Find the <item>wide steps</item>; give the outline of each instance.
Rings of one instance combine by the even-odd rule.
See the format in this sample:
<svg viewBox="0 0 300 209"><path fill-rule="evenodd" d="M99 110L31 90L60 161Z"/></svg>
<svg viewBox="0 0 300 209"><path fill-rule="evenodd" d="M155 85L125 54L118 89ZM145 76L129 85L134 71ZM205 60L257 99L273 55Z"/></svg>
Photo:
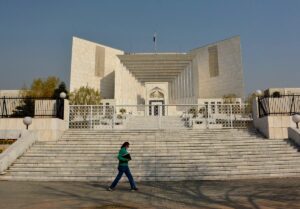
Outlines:
<svg viewBox="0 0 300 209"><path fill-rule="evenodd" d="M180 130L176 123L177 130L101 130L97 131L91 130L72 130L66 131L59 141L38 141L20 158L7 170L5 175L0 175L0 180L75 181L112 181L116 174L118 161L116 157L121 144L125 141L130 141L130 152L133 159L129 164L135 180L142 181L211 180L248 179L280 177L300 177L300 153L284 140L267 140L252 130L246 131L233 129L219 130Z"/></svg>

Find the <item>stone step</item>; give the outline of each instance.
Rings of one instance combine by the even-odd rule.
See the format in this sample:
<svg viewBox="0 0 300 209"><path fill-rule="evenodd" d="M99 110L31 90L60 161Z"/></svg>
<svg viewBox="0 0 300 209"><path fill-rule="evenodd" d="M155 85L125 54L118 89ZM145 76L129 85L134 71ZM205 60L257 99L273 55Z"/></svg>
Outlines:
<svg viewBox="0 0 300 209"><path fill-rule="evenodd" d="M193 151L196 153L191 154L192 150L179 150L181 151L172 150L166 151L168 150L145 151L146 152L140 151L132 151L130 155L134 158L141 156L168 156L166 155L173 156L177 156L181 157L186 156L190 157L191 156L201 156L205 155L209 156L214 155L220 156L233 155L267 155L265 156L278 155L276 156L283 154L292 155L296 156L300 154L290 150L270 150L266 154L267 150L238 150L240 149L232 150L221 150L223 149L207 150L204 149L202 150ZM58 151L44 150L31 150L26 153L30 154L44 154L46 155L51 154L88 154L93 154L96 156L111 156L115 157L119 154L117 150L109 152L108 151L86 150L62 150Z"/></svg>
<svg viewBox="0 0 300 209"><path fill-rule="evenodd" d="M278 143L274 144L273 143L253 142L254 143L249 142L245 142L241 143L242 142L226 143L217 143L211 142L207 143L195 142L159 142L155 143L149 142L142 143L134 142L130 142L131 146L130 145L130 149L134 148L147 147L151 148L168 147L175 147L179 148L184 147L235 147L244 147L249 146L249 148L255 147L259 148L260 147L267 147L265 148L274 147L292 147L291 145L285 142ZM82 147L104 147L117 149L121 147L122 142L118 143L102 143L92 142L80 143L71 141L69 142L47 143L36 143L34 147L64 147L62 146L69 147L73 146Z"/></svg>
<svg viewBox="0 0 300 209"><path fill-rule="evenodd" d="M156 145L156 146L161 144L164 145L184 145L238 145L252 145L250 144L257 145L278 145L287 144L287 142L283 141L278 141L274 142L270 141L254 140L232 140L228 141L220 140L189 140L185 141L181 140L181 141L177 140L161 141L150 140L146 141L141 141L121 140L109 141L111 140L75 140L71 139L73 140L61 140L53 142L50 141L46 142L39 142L35 143L38 145L65 144L77 144L88 145L89 143L101 145L116 145L120 146L124 141L128 141L132 144L141 145Z"/></svg>
<svg viewBox="0 0 300 209"><path fill-rule="evenodd" d="M289 178L295 177L299 177L299 173L295 173L291 172L291 173L286 172L284 173L276 173L254 174L250 174L228 175L220 175L222 176L217 175L207 174L208 175L203 174L200 176L170 176L166 177L156 176L148 177L150 176L144 176L134 177L135 181L174 181L197 180L226 180L249 179L255 179L274 178L291 177ZM0 180L28 181L71 181L94 182L106 182L109 184L114 180L115 176L107 176L109 177L104 176L82 177L77 177L79 176L74 177L66 176L65 177L59 176L40 176L36 177L26 176L13 176L9 175L4 176L0 176ZM123 177L122 182L127 181L127 179Z"/></svg>
<svg viewBox="0 0 300 209"><path fill-rule="evenodd" d="M294 165L299 163L299 157L295 157L293 158L289 158L289 160L283 159L278 159L270 161L266 161L265 158L251 159L247 160L241 159L213 159L215 158L209 159L205 158L195 159L190 159L188 158L184 160L183 159L171 161L167 159L168 160L160 159L158 162L156 159L150 160L137 161L129 162L133 166L140 166L144 165L156 167L154 166L166 166L170 165L175 166L190 166L188 165L194 166L198 164L201 165L209 166L213 165L217 165L221 167L229 165L260 165L277 164ZM63 159L55 158L51 159L45 158L29 158L23 157L25 158L18 159L14 164L14 166L39 166L48 165L55 166L56 164L60 165L71 166L77 166L95 165L108 166L113 164L117 164L116 159L103 159L99 160L91 159L84 159L80 158L76 159L71 159L67 158Z"/></svg>
<svg viewBox="0 0 300 209"><path fill-rule="evenodd" d="M175 129L173 133L151 133L143 134L145 133L135 134L95 134L91 133L73 134L64 134L63 137L83 137L87 136L92 137L126 137L130 136L132 137L136 137L143 136L141 137L150 136L165 136L169 137L180 136L184 136L188 135L193 137L194 136L205 136L209 137L214 136L218 137L224 135L222 136L229 137L239 136L244 137L260 137L262 136L257 134L237 133L216 133L218 134L210 133L185 133L183 129L178 129L182 132L180 133L176 132L176 130Z"/></svg>
<svg viewBox="0 0 300 209"><path fill-rule="evenodd" d="M177 136L184 136L188 135L192 137L202 136L209 137L214 136L218 137L223 135L225 137L232 137L236 136L247 137L259 137L261 136L257 134L237 133L229 133L231 134L225 133L220 133L216 134L212 133L184 133L184 131L181 132L183 133L175 133L177 132L171 133L154 133L142 134L144 133L136 134L93 134L89 133L79 134L64 134L63 137L83 137L87 136L92 137L126 137L130 136L133 137L137 137L142 136L142 137L154 135L159 136L159 135L164 136L172 137Z"/></svg>
<svg viewBox="0 0 300 209"><path fill-rule="evenodd" d="M57 150L88 150L103 151L114 152L119 151L118 146L106 145L67 145L69 144L62 145L56 144L58 145L36 145L31 148L31 150L52 150L50 151ZM223 149L230 150L242 150L242 151L246 150L250 151L258 146L254 145L218 145L208 146L186 145L181 145L179 151L184 150L189 150L194 151ZM173 146L161 145L157 146L153 145L145 145L141 146L135 145L131 145L129 152L143 151L144 152L149 151L153 152L154 151L159 151L178 150L178 146ZM266 151L273 150L287 150L295 152L295 149L288 145L271 145L267 146L263 145L258 147L257 150L268 150Z"/></svg>
<svg viewBox="0 0 300 209"><path fill-rule="evenodd" d="M125 141L129 141L132 143L141 143L139 144L148 143L170 143L168 144L175 143L183 143L181 144L188 143L209 144L226 144L224 143L233 144L240 144L238 143L245 144L245 143L252 144L259 144L257 143L264 144L280 144L285 143L287 142L279 140L277 141L266 140L254 139L249 139L249 138L245 140L241 139L236 139L232 140L232 139L227 140L221 139L223 140L213 139L196 139L182 140L185 138L177 139L174 138L169 140L157 139L158 140L146 138L147 141L142 141L141 139L137 140L119 139L110 140L112 139L104 140L100 138L101 139L89 139L91 140L85 139L81 139L77 138L79 139L68 139L64 140L62 139L56 142L57 143L64 143L69 142L67 143L74 142L79 142L84 143L93 142L101 144L119 144ZM48 144L55 143L55 142L50 142L37 142L40 143Z"/></svg>
<svg viewBox="0 0 300 209"><path fill-rule="evenodd" d="M287 169L285 168L297 170L294 163L294 165L288 164L282 164L250 165L246 165L230 164L225 166L221 166L217 164L211 165L206 165L204 166L192 164L178 164L180 165L170 166L161 165L155 166L148 166L146 165L142 166L136 165L138 166L131 165L130 168L133 171L149 171L147 170L154 171L152 170L159 171L173 171L196 170L200 171L205 170L245 170L276 169ZM75 166L71 167L71 166L66 167L42 166L29 166L23 167L19 166L15 166L9 169L9 171L24 171L28 172L43 171L80 171L84 172L93 171L99 171L104 172L109 171L116 170L116 166L108 165L103 165L101 166L93 164L87 164L89 165Z"/></svg>
<svg viewBox="0 0 300 209"><path fill-rule="evenodd" d="M203 174L208 175L221 176L226 175L257 174L266 174L289 173L296 173L300 174L300 169L292 169L288 168L284 169L267 169L269 170L263 169L235 170L222 170L218 169L214 170L208 170L204 169L200 170L192 169L176 171L169 170L165 171L154 170L144 171L146 170L140 171L135 171L132 176L147 176L151 177L155 176L160 177L165 177L196 176L200 176ZM63 171L34 171L36 172L17 171L11 172L10 175L15 176L25 176L30 175L31 177L40 176L67 176L71 177L86 176L84 177L93 176L112 176L116 175L116 172L107 171L107 172L100 171L90 172L83 172L74 170L73 172Z"/></svg>
<svg viewBox="0 0 300 209"><path fill-rule="evenodd" d="M136 130L129 130L126 132L122 131L121 129L117 130L107 130L106 132L102 131L100 131L96 132L89 129L86 129L86 131L80 132L68 132L70 131L65 132L64 136L83 136L87 135L94 136L130 136L145 135L143 136L156 134L157 135L168 135L172 136L177 135L206 135L210 136L214 135L215 136L219 135L232 136L236 136L240 135L245 136L260 136L260 134L258 133L247 132L235 131L230 131L230 128L225 131L197 131L193 131L193 129L173 130L161 130L157 129L153 130L148 130L143 132Z"/></svg>
<svg viewBox="0 0 300 209"><path fill-rule="evenodd" d="M233 143L229 144L223 143L202 143L204 144L198 143L150 143L138 144L129 142L131 143L130 150L133 149L145 148L149 149L168 148L172 149L176 148L178 149L192 147L201 148L210 148L208 147L215 148L247 148L251 149L255 147L256 148L281 148L279 147L285 148L289 148L293 149L293 147L287 143L275 144L246 143ZM96 142L90 143L92 142L82 143L65 142L63 143L59 143L36 144L32 147L45 147L49 148L62 147L70 148L74 147L83 148L106 148L118 150L120 147L122 143L116 144L97 144Z"/></svg>
<svg viewBox="0 0 300 209"><path fill-rule="evenodd" d="M254 157L263 156L276 157L269 154L271 153L255 153L254 151L250 152L219 152L215 151L215 152L210 151L204 152L205 151L201 152L193 153L192 156L199 156L216 157L220 157L233 156ZM114 157L116 157L117 152L113 153L102 153L98 152L90 153L74 153L76 152L64 153L63 152L57 153L53 152L47 153L34 153L28 152L23 155L26 156L67 156L71 157L76 156L83 156L81 157L88 156L101 157L110 155ZM143 156L164 157L164 156L169 157L176 157L174 156L182 157L183 153L175 152L177 153L167 153L156 152L152 153L136 153L135 155L131 156L135 158ZM275 154L277 155L275 156L299 156L299 153L295 152L280 152ZM191 155L190 153L186 153L186 156L190 157Z"/></svg>
<svg viewBox="0 0 300 209"><path fill-rule="evenodd" d="M264 161L266 165L268 164L286 164L297 165L299 159L298 157L290 158L284 157L286 158L276 158L278 159L270 158L260 158L256 159L250 158L246 159L240 158L216 159L209 159L205 158L195 159L182 160L182 159L177 160L171 159L161 159L157 160L156 158L142 159L129 163L133 166L148 165L154 167L162 165L163 166L179 166L192 165L197 166L197 164L202 165L208 166L217 164L221 167L234 164L245 165L261 165ZM100 160L81 159L83 160L73 159L73 161L68 161L67 159L59 158L54 158L50 160L45 158L37 159L27 158L22 161L17 161L12 165L17 166L49 166L60 166L58 167L67 166L65 167L72 166L97 165L108 166L112 164L117 164L116 159L111 158Z"/></svg>
<svg viewBox="0 0 300 209"><path fill-rule="evenodd" d="M189 156L193 155L198 156L202 156L203 154L207 154L209 155L211 153L215 155L215 154L222 155L257 155L265 154L267 150L250 150L252 151L244 150L221 150L223 149L218 150L214 150L212 149L208 150L202 149L204 150L197 150L198 153L194 153L192 154L190 153L194 150L182 150L178 151L174 150L156 150L155 152L160 154L158 154L152 153L155 151L147 151L145 152L141 150L137 151L132 151L131 153L132 157L147 156L164 156L168 155L173 156L179 156L179 157L184 155ZM56 155L65 154L91 154L100 155L104 156L113 154L115 158L115 156L119 153L117 151L113 151L109 152L105 150L100 151L98 150L31 150L26 154L46 154L44 155L53 154L58 154ZM296 153L290 150L268 150L268 154L266 155L270 156L270 154L275 155L276 155L282 154L287 155Z"/></svg>
<svg viewBox="0 0 300 209"><path fill-rule="evenodd" d="M129 164L136 165L143 165L148 164L152 166L156 166L162 164L168 164L173 165L180 164L198 164L205 165L209 166L209 164L218 163L218 164L223 163L224 165L231 164L237 164L235 163L244 164L248 164L255 163L260 164L265 161L266 164L278 163L279 164L284 162L287 164L294 164L299 161L299 157L259 157L254 159L252 158L237 158L233 157L223 158L208 158L204 156L202 157L195 158L190 158L186 157L186 159L179 157L177 159L168 157L168 158L147 157L137 158ZM42 165L43 164L47 165L58 164L69 166L66 164L64 164L68 157L25 157L21 160L17 160L13 165L22 164L29 164L28 165L38 164ZM82 158L78 157L74 157L71 161L78 164L85 164L96 165L99 161L103 164L117 164L117 159L112 157L108 158L98 158L96 161L95 158L88 157ZM66 161L70 164L72 163L68 161Z"/></svg>
<svg viewBox="0 0 300 209"><path fill-rule="evenodd" d="M222 136L222 135L226 137L240 136L244 137L249 136L257 137L261 135L256 134L240 133L196 133L187 133L183 131L185 130L180 129L181 131L180 133L175 131L171 133L150 133L144 134L146 133L133 134L127 133L129 134L104 134L88 133L88 132L80 134L64 134L63 137L82 137L86 136L95 137L119 137L130 136L134 137L143 136L149 136L153 135L160 136L168 136L168 137L189 135L190 136Z"/></svg>
<svg viewBox="0 0 300 209"><path fill-rule="evenodd" d="M156 132L154 133L160 132L167 133L170 131L164 130L159 130L155 131L147 130L137 130L133 131L129 130L102 130L84 129L70 129L66 131L66 134L73 133L87 133L85 132L92 133L101 133L112 134L129 133L133 133L134 134L139 133L143 133ZM243 128L240 129L236 128L234 129L203 129L205 130L199 129L193 129L187 130L184 132L195 133L256 133L256 131L250 130Z"/></svg>
<svg viewBox="0 0 300 209"><path fill-rule="evenodd" d="M59 143L74 142L74 143L78 142L82 143L95 142L99 144L99 145L104 144L112 144L119 145L119 144L124 142L125 141L129 141L130 143L143 144L156 144L162 143L173 144L177 143L184 144L192 143L205 144L239 144L237 143L244 144L259 144L257 143L264 144L281 144L286 142L284 141L271 141L256 139L237 139L233 140L231 139L227 140L221 139L223 140L213 139L196 139L182 140L185 138L178 139L172 138L174 139L168 139L164 140L160 139L152 139L148 138L135 140L131 140L127 139L113 139L115 140L107 139L62 139L58 141L55 142ZM45 142L40 142L47 144L48 142L44 141ZM50 142L49 143L55 143L53 142L48 141Z"/></svg>
<svg viewBox="0 0 300 209"><path fill-rule="evenodd" d="M273 150L271 149L278 150L296 150L288 144L280 144L276 145L268 144L270 145L264 144L260 145L254 144L197 144L193 143L189 144L166 144L160 143L162 144L131 144L129 152L141 150L145 151L147 150L151 151L162 150L174 150L178 151L183 150L203 150L203 149L207 150L224 149L233 150L237 149L246 150L253 150L255 148L259 150ZM36 145L31 148L34 150L40 149L43 150L62 150L66 149L71 150L100 150L115 151L119 151L120 146L114 145L104 144L100 145L96 145L90 144L92 145L64 144L53 144L49 145Z"/></svg>
<svg viewBox="0 0 300 209"><path fill-rule="evenodd" d="M189 138L197 138L195 139L202 138L216 138L214 139L222 138L226 139L235 138L256 138L263 139L262 137L254 135L239 135L241 134L233 135L226 135L222 136L221 134L216 136L217 135L207 135L195 134L197 135L186 134L180 135L182 134L166 135L162 134L156 135L157 134L142 135L144 134L136 135L122 135L118 136L110 135L102 136L104 135L94 135L86 134L84 135L77 135L65 136L67 135L62 136L62 139L69 138L89 138L93 139L97 138L108 139L119 139L126 138L131 137L129 138L135 139L151 137L155 138L159 137L163 137L164 139L175 138L186 138L186 136L189 136ZM271 140L273 139L264 139L266 140Z"/></svg>
<svg viewBox="0 0 300 209"><path fill-rule="evenodd" d="M107 132L100 132L102 131L97 132L87 129L86 131L80 132L68 132L70 131L65 132L64 136L82 136L86 135L97 136L126 136L149 135L153 134L162 135L168 135L172 136L177 135L211 135L209 136L216 135L234 136L241 135L247 136L254 135L260 135L257 133L248 132L232 131L228 130L224 131L218 131L220 132L214 131L193 131L193 129L187 130L189 129L179 130L149 130L146 132L141 132L137 130L130 130L126 132L122 131L121 129L116 131L112 130L107 130Z"/></svg>

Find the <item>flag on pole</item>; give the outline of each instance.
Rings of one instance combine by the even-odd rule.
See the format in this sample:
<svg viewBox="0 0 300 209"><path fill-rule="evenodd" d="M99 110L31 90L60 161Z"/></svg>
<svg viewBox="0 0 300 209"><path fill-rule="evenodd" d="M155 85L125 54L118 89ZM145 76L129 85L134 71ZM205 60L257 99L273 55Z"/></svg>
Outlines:
<svg viewBox="0 0 300 209"><path fill-rule="evenodd" d="M155 32L153 36L154 48L155 53L157 50L156 46L157 38L157 33Z"/></svg>
<svg viewBox="0 0 300 209"><path fill-rule="evenodd" d="M153 42L156 43L156 35L157 37L156 31L153 36Z"/></svg>

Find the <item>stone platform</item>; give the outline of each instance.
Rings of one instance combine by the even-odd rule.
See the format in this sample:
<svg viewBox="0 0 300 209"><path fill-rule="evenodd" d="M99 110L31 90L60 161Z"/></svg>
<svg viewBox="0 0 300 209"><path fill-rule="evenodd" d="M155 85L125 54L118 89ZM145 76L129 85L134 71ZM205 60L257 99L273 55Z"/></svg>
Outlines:
<svg viewBox="0 0 300 209"><path fill-rule="evenodd" d="M241 209L256 208L287 208L292 209L300 208L300 178L284 178L286 179L258 180L210 181L191 181L169 182L142 182L138 184L140 190L137 192L130 192L128 183L121 183L114 192L109 192L105 190L107 185L103 183L91 182L30 182L0 181L0 208L13 209L49 209L47 208L56 209L60 208L69 209L134 209L142 208L145 209L187 209L212 208L216 209L237 208Z"/></svg>

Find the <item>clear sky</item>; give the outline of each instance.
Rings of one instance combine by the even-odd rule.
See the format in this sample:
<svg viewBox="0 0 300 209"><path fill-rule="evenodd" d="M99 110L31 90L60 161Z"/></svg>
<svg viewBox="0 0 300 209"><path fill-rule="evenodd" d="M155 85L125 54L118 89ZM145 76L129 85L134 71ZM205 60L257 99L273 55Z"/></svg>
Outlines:
<svg viewBox="0 0 300 209"><path fill-rule="evenodd" d="M259 89L264 89L270 87L300 87L300 0L168 0L50 0L0 0L0 89L19 89L25 84L29 85L34 78L52 75L58 76L69 85L71 46L72 36L76 36L130 52L148 52L153 51L152 37L155 31L158 33L158 52L185 52L197 47L236 35L241 35L242 53L246 93Z"/></svg>

